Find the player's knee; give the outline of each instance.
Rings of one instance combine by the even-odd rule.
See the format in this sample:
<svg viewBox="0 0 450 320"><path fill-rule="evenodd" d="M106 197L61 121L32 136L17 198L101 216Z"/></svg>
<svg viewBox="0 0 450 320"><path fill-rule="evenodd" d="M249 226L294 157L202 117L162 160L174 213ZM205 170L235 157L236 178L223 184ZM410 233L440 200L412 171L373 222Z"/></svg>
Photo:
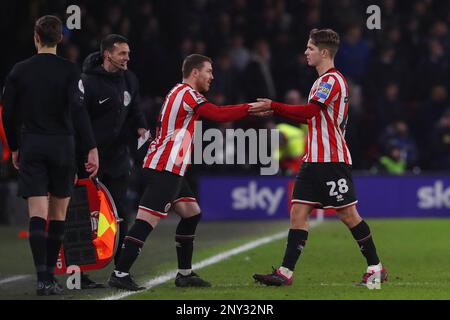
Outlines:
<svg viewBox="0 0 450 320"><path fill-rule="evenodd" d="M299 218L307 218L310 212L311 211L304 206L298 205L293 205L291 208L290 212L290 216L292 217Z"/></svg>
<svg viewBox="0 0 450 320"><path fill-rule="evenodd" d="M40 217L44 219L47 219L48 217L48 207L44 206L32 206L34 207L29 206L29 216L32 217Z"/></svg>
<svg viewBox="0 0 450 320"><path fill-rule="evenodd" d="M50 211L48 216L50 220L54 220L65 221L66 216L66 212L64 211Z"/></svg>
<svg viewBox="0 0 450 320"><path fill-rule="evenodd" d="M185 218L189 218L201 214L201 210L197 202L179 202L175 204L173 209L180 217Z"/></svg>
<svg viewBox="0 0 450 320"><path fill-rule="evenodd" d="M50 210L49 211L49 215L48 213L49 219L53 220L57 220L64 221L66 217L67 210L63 208L56 208L58 209Z"/></svg>
<svg viewBox="0 0 450 320"><path fill-rule="evenodd" d="M149 213L142 210L139 210L137 215L136 218L144 221L148 223L154 228L156 227L160 219L161 218L157 216Z"/></svg>
<svg viewBox="0 0 450 320"><path fill-rule="evenodd" d="M290 217L291 225L303 227L308 221L308 214L309 216L308 210L302 207L297 205L293 205L290 212Z"/></svg>
<svg viewBox="0 0 450 320"><path fill-rule="evenodd" d="M196 230L197 226L201 219L202 215L203 214L199 213L195 215L188 218L181 218L181 219L177 227L176 234L179 235L195 235Z"/></svg>
<svg viewBox="0 0 450 320"><path fill-rule="evenodd" d="M337 210L337 214L340 220L346 225L350 228L354 227L355 226L359 223L360 223L362 219L357 211L355 206L351 206L343 209Z"/></svg>
<svg viewBox="0 0 450 320"><path fill-rule="evenodd" d="M44 219L47 219L49 208L47 197L29 197L27 203L28 201L28 208L30 217L37 216L35 217L40 217Z"/></svg>

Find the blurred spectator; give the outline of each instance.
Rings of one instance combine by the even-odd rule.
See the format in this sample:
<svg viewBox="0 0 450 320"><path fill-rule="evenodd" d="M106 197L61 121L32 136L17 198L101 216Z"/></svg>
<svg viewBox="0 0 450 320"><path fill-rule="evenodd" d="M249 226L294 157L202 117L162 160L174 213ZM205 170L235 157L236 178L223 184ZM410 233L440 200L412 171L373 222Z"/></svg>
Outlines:
<svg viewBox="0 0 450 320"><path fill-rule="evenodd" d="M448 78L450 71L450 59L449 55L446 55L443 44L436 38L431 38L428 44L428 53L421 61L418 72L421 78L421 81L416 83L415 89L418 90L419 98L425 98L433 85L440 84L444 84L448 85Z"/></svg>
<svg viewBox="0 0 450 320"><path fill-rule="evenodd" d="M404 121L400 120L395 122L388 126L382 135L380 140L380 144L385 152L389 155L393 151L389 149L394 146L398 149L400 154L400 158L405 161L405 164L408 169L414 168L418 163L418 150L414 139L410 136L409 131L408 125Z"/></svg>
<svg viewBox="0 0 450 320"><path fill-rule="evenodd" d="M236 72L233 68L231 62L230 56L227 52L223 52L214 62L214 84L212 87L211 94L220 93L224 96L224 101L215 104L220 105L225 105L234 104L238 99L240 90L239 83L239 78Z"/></svg>
<svg viewBox="0 0 450 320"><path fill-rule="evenodd" d="M446 22L442 20L436 20L431 27L430 32L430 37L433 37L437 39L443 46L448 56L448 52L450 43L449 35L448 26Z"/></svg>
<svg viewBox="0 0 450 320"><path fill-rule="evenodd" d="M262 9L261 13L260 18L254 27L254 35L258 37L263 37L269 40L269 41L273 41L277 35L284 32L289 31L291 24L292 20L291 16L285 9L285 5L283 0L277 0L274 5L271 1L267 1Z"/></svg>
<svg viewBox="0 0 450 320"><path fill-rule="evenodd" d="M312 29L317 28L320 26L321 18L321 13L319 8L317 7L313 8L311 8L308 12L306 18L306 23L307 29Z"/></svg>
<svg viewBox="0 0 450 320"><path fill-rule="evenodd" d="M170 67L166 50L161 43L160 34L160 27L158 19L150 16L146 22L142 24L142 28L139 41L135 49L130 54L132 58L131 63L131 67L135 70L141 85L141 91L144 96L149 95L156 96L159 94L163 95L170 85L170 80L173 73L178 75L179 67L177 66ZM149 13L151 7L145 5L144 9Z"/></svg>
<svg viewBox="0 0 450 320"><path fill-rule="evenodd" d="M217 18L218 24L217 29L214 35L216 37L220 39L221 40L226 40L230 38L231 36L232 28L231 19L230 15L226 12L221 12L219 15L218 20Z"/></svg>
<svg viewBox="0 0 450 320"><path fill-rule="evenodd" d="M363 83L366 87L369 95L374 98L379 97L381 89L388 81L394 81L401 84L400 91L404 88L409 88L409 78L404 74L408 74L408 70L406 64L398 54L397 48L387 43L382 46L378 54L372 59L366 76Z"/></svg>
<svg viewBox="0 0 450 320"><path fill-rule="evenodd" d="M384 0L382 3L382 8L383 18L386 19L391 20L396 18L396 0Z"/></svg>
<svg viewBox="0 0 450 320"><path fill-rule="evenodd" d="M250 60L250 53L248 49L244 46L244 38L242 34L235 34L232 39L230 53L231 62L233 66L234 67L240 72L244 71L248 64Z"/></svg>
<svg viewBox="0 0 450 320"><path fill-rule="evenodd" d="M309 92L312 82L313 84L317 77L317 71L307 65L306 58L304 54L306 47L301 50L303 51L296 54L291 61L287 64L286 68L282 70L284 76L278 80L278 84L282 91L281 93L282 95L284 90L288 90L292 88L296 88L302 92Z"/></svg>
<svg viewBox="0 0 450 320"><path fill-rule="evenodd" d="M394 143L387 147L387 151L386 154L380 157L377 164L372 168L372 172L377 174L398 175L403 175L406 171L406 161L402 158L401 153L402 155L401 148Z"/></svg>
<svg viewBox="0 0 450 320"><path fill-rule="evenodd" d="M189 55L193 53L194 53L194 43L192 39L190 38L186 38L181 42L180 51L180 60L182 61Z"/></svg>
<svg viewBox="0 0 450 320"><path fill-rule="evenodd" d="M108 6L106 18L107 22L111 28L117 32L119 31L119 28L122 17L122 13L123 11L119 5L111 5L113 6Z"/></svg>
<svg viewBox="0 0 450 320"><path fill-rule="evenodd" d="M249 5L247 0L233 0L231 6L230 10L230 14L233 19L233 23L235 31L236 30L247 30L248 28L248 24L252 22L247 20L249 20Z"/></svg>
<svg viewBox="0 0 450 320"><path fill-rule="evenodd" d="M273 127L279 130L280 139L279 144L279 150L275 152L273 158L279 161L281 171L283 175L295 175L299 170L302 163L302 157L305 153L306 143L307 128L303 127L291 125L286 123L281 123L274 125L273 123Z"/></svg>
<svg viewBox="0 0 450 320"><path fill-rule="evenodd" d="M430 153L431 161L431 169L438 170L442 171L450 169L450 108L445 111L445 112L442 116L436 128L434 129L430 139L431 143Z"/></svg>
<svg viewBox="0 0 450 320"><path fill-rule="evenodd" d="M129 19L128 18L124 18L122 21L122 22L119 29L119 34L128 38L130 37L131 27L131 23Z"/></svg>
<svg viewBox="0 0 450 320"><path fill-rule="evenodd" d="M447 88L443 85L437 85L432 88L430 97L429 101L423 104L418 110L414 124L414 134L417 141L421 149L427 150L428 144L428 137L427 133L431 132L434 126L439 120L445 110L449 107L448 92Z"/></svg>
<svg viewBox="0 0 450 320"><path fill-rule="evenodd" d="M290 89L292 90L287 91L285 95L284 101L286 104L297 105L302 105L306 103L306 101L302 94L299 90L295 89Z"/></svg>
<svg viewBox="0 0 450 320"><path fill-rule="evenodd" d="M266 127L269 129L278 129L280 138L279 143L279 149L274 152L273 159L280 162L280 173L284 175L293 175L297 173L302 163L302 156L306 153L307 137L307 126L291 121L286 124L287 119L283 119L283 122L278 124L271 120L266 122ZM287 91L284 98L285 103L293 105L303 105L306 101L301 92L295 89Z"/></svg>
<svg viewBox="0 0 450 320"><path fill-rule="evenodd" d="M194 49L193 51L198 54L206 55L207 53L207 46L205 42L201 40L196 40L194 44Z"/></svg>
<svg viewBox="0 0 450 320"><path fill-rule="evenodd" d="M375 127L371 127L371 122L367 124L364 120L369 117L369 114L365 113L364 107L363 92L362 86L348 79L349 95L349 105L348 116L349 120L345 134L345 138L352 156L353 165L358 167L359 166L367 167L366 163L372 160L365 160L368 158L366 149L368 145L377 143L372 141L370 134L371 132L375 131Z"/></svg>
<svg viewBox="0 0 450 320"><path fill-rule="evenodd" d="M292 18L293 20L291 13L287 11L286 6L286 1L284 0L276 0L275 4L274 5L274 10L275 18L278 24L278 28L283 32L289 32L291 28L292 24Z"/></svg>
<svg viewBox="0 0 450 320"><path fill-rule="evenodd" d="M389 82L386 86L383 93L379 98L376 105L377 119L378 130L383 131L389 123L406 118L401 101L399 95L399 86L397 82Z"/></svg>
<svg viewBox="0 0 450 320"><path fill-rule="evenodd" d="M276 98L276 91L275 84L272 72L270 45L265 39L259 39L254 45L254 49L250 63L249 63L245 72L245 85L247 100L251 101L255 101L257 98L264 97L273 99Z"/></svg>
<svg viewBox="0 0 450 320"><path fill-rule="evenodd" d="M336 56L336 66L348 77L356 82L360 83L365 75L371 51L366 40L362 36L361 26L355 25L349 28L346 32L341 43L339 50Z"/></svg>

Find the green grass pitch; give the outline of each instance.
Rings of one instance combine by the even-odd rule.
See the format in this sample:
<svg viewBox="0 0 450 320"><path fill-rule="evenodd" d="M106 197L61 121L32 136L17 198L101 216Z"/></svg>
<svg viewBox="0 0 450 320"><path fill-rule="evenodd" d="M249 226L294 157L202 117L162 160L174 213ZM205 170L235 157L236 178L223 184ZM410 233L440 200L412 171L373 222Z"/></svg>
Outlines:
<svg viewBox="0 0 450 320"><path fill-rule="evenodd" d="M277 288L258 285L252 279L252 273L271 272L271 266L279 266L287 241L283 238L233 256L196 271L213 284L213 288L197 288L181 289L174 286L173 279L142 292L128 296L125 299L184 300L204 300L208 299L235 300L259 299L270 300L341 299L450 299L450 219L374 219L369 221L381 260L389 272L389 281L381 286L381 290L371 290L353 285L360 279L366 268L365 261L351 235L341 222L334 220L327 220L310 231L308 242L295 271L295 280L293 286ZM194 263L239 246L253 240L287 229L288 221L243 222L204 222L200 225L194 255ZM143 283L176 268L176 260L173 238L176 221L165 221L157 228L150 238L132 271L139 283ZM2 256L0 263L0 280L17 275L32 275L33 269L27 241L15 238L16 229L2 227L0 231L0 249ZM25 299L34 298L34 276L0 285L0 299ZM66 293L63 299L97 299L120 293L111 289L95 290L73 290ZM111 267L91 273L92 277L100 281L106 281Z"/></svg>

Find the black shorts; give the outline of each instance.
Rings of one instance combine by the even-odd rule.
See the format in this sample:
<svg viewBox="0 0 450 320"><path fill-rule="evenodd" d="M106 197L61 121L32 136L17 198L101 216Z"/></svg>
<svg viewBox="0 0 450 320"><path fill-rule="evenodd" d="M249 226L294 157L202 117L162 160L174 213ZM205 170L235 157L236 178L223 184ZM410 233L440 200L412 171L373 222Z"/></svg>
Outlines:
<svg viewBox="0 0 450 320"><path fill-rule="evenodd" d="M142 169L143 175L145 180L146 188L140 201L139 205L139 209L159 217L167 217L168 212L172 205L178 202L197 202L197 201L186 179L182 176L166 171L159 171L151 169Z"/></svg>
<svg viewBox="0 0 450 320"><path fill-rule="evenodd" d="M36 134L23 134L19 155L19 164L18 195L25 198L37 196L47 196L48 194L63 198L70 197L74 186L74 181L76 172L75 155L75 145L73 136L42 135Z"/></svg>
<svg viewBox="0 0 450 320"><path fill-rule="evenodd" d="M343 163L303 163L296 179L292 199L292 203L300 203L309 205L320 208L330 208L341 209L357 203L350 165Z"/></svg>

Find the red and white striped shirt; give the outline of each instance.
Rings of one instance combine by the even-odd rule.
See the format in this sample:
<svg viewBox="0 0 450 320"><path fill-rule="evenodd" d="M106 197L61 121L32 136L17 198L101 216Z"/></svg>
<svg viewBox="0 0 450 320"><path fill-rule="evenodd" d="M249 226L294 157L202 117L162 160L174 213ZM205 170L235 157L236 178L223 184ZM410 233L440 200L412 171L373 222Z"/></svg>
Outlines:
<svg viewBox="0 0 450 320"><path fill-rule="evenodd" d="M343 76L337 69L333 68L328 71L316 80L311 89L308 99L310 103L317 103L321 105L319 114L308 120L308 151L303 160L306 162L341 162L352 165L352 161L350 153L345 140L345 132L348 116L348 88L346 80Z"/></svg>
<svg viewBox="0 0 450 320"><path fill-rule="evenodd" d="M156 133L156 138L152 141L150 145L143 163L143 167L154 169L160 171L165 170L183 176L190 161L191 151L194 135L194 125L200 114L195 112L195 108L201 104L207 102L206 98L187 84L177 84L167 95L158 119L160 125Z"/></svg>

